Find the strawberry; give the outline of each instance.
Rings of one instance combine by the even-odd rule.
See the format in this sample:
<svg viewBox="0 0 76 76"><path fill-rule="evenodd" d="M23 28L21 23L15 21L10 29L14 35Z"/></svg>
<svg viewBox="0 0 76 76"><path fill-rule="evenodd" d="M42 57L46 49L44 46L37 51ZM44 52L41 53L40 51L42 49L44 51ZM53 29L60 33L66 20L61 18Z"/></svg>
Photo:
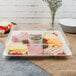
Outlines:
<svg viewBox="0 0 76 76"><path fill-rule="evenodd" d="M63 51L62 55L66 55L65 51L64 53Z"/></svg>
<svg viewBox="0 0 76 76"><path fill-rule="evenodd" d="M28 55L28 52L24 53L27 55Z"/></svg>
<svg viewBox="0 0 76 76"><path fill-rule="evenodd" d="M16 52L15 55L18 55L18 52Z"/></svg>
<svg viewBox="0 0 76 76"><path fill-rule="evenodd" d="M29 42L30 41L26 40L21 41L25 44L29 44Z"/></svg>
<svg viewBox="0 0 76 76"><path fill-rule="evenodd" d="M66 55L66 53L64 52L62 53L58 53L58 55Z"/></svg>
<svg viewBox="0 0 76 76"><path fill-rule="evenodd" d="M0 30L4 30L4 27L2 26L0 26Z"/></svg>
<svg viewBox="0 0 76 76"><path fill-rule="evenodd" d="M4 27L5 32L9 31L8 27Z"/></svg>
<svg viewBox="0 0 76 76"><path fill-rule="evenodd" d="M18 53L18 55L24 55L22 53Z"/></svg>
<svg viewBox="0 0 76 76"><path fill-rule="evenodd" d="M29 41L27 40L24 41L26 42L24 43L29 44Z"/></svg>
<svg viewBox="0 0 76 76"><path fill-rule="evenodd" d="M15 53L11 53L11 55L15 55Z"/></svg>
<svg viewBox="0 0 76 76"><path fill-rule="evenodd" d="M56 36L59 36L54 32L53 34Z"/></svg>
<svg viewBox="0 0 76 76"><path fill-rule="evenodd" d="M43 43L47 43L47 39L43 39Z"/></svg>
<svg viewBox="0 0 76 76"><path fill-rule="evenodd" d="M62 55L62 53L58 53L58 55Z"/></svg>

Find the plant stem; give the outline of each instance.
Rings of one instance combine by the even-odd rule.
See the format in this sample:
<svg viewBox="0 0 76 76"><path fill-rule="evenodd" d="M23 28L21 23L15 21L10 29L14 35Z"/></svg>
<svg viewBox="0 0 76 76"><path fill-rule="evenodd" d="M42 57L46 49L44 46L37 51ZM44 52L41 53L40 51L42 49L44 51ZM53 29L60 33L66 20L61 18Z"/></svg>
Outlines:
<svg viewBox="0 0 76 76"><path fill-rule="evenodd" d="M56 12L55 11L51 11L52 21L52 26L51 24L52 28L53 29L54 29L55 23L55 16Z"/></svg>

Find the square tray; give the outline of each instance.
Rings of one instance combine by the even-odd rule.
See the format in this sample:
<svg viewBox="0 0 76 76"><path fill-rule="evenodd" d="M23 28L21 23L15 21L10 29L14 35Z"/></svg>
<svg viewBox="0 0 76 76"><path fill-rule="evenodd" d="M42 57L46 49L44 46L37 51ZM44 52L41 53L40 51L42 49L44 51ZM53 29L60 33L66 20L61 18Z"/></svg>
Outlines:
<svg viewBox="0 0 76 76"><path fill-rule="evenodd" d="M9 35L6 42L6 48L3 53L4 56L71 56L72 54L71 50L70 49L63 35L62 35L62 33L58 30L57 31L34 31L34 30L31 30L31 31L22 31L22 30L17 30L16 32L15 30L11 31L11 33ZM16 44L16 45L22 42L12 42L12 40L11 40L14 35L17 35L20 34L21 32L26 33L28 34L28 38L27 38L29 42L29 44L26 44L28 46L28 49L33 49L33 50L28 50L28 54L25 54L25 55L23 54L23 55L18 54L18 55L16 54L14 55L14 54L10 55L8 54L7 46L8 44ZM58 48L57 49L54 47L54 48L53 47L50 54L49 53L47 53L47 50L46 50L47 48L46 49L42 47L46 45L47 46L52 44L45 44L41 42L38 43L38 42L35 42L35 43L30 43L31 41L30 41L30 36L32 34L32 35L41 35L41 37L43 42L43 36L44 36L44 33L51 33L55 35L57 35L57 38L62 42L62 46L60 51L60 48L59 49ZM63 52L61 52L63 50ZM59 51L58 53L57 51ZM16 43L18 43L16 44ZM44 50L42 51L42 50ZM43 52L41 53L41 52ZM20 46L20 45L19 45ZM51 46L50 47L51 47ZM42 48L43 48L43 49ZM41 51L40 50L41 50ZM32 51L32 52L31 51ZM39 51L40 51L40 52ZM56 52L57 52L57 53Z"/></svg>

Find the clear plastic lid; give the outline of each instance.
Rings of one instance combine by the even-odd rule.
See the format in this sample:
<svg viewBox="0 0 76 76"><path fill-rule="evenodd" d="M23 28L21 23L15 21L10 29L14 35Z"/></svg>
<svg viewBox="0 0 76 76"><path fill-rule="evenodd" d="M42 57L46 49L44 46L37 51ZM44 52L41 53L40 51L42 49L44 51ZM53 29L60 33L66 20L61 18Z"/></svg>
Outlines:
<svg viewBox="0 0 76 76"><path fill-rule="evenodd" d="M17 25L15 29L11 31L17 30L15 31L19 30L17 31L29 31L27 32L32 31L34 31L35 34L35 30L37 32L41 31L45 32L43 31L47 31L50 32L48 31L54 32L58 32L56 31L60 32L60 33L64 39L64 42L68 43L66 44L69 45L69 42L64 33L61 27L59 26L61 25L56 24L55 27L55 29L53 30L50 29L51 26L49 25L45 25L37 24L39 25L30 24L28 25ZM61 40L61 37L60 38Z"/></svg>
<svg viewBox="0 0 76 76"><path fill-rule="evenodd" d="M15 30L12 30L7 40L6 45L7 50L8 48L7 52L9 53L9 50L12 55L14 54L14 55L18 54L19 51L19 54L26 55L40 55L38 56L43 55L70 55L70 50L64 37L62 34L62 32L58 30L50 30L52 31L44 30L19 30L13 29ZM16 53L11 53L14 52ZM66 50L67 48L67 52ZM21 50L21 54L20 52Z"/></svg>

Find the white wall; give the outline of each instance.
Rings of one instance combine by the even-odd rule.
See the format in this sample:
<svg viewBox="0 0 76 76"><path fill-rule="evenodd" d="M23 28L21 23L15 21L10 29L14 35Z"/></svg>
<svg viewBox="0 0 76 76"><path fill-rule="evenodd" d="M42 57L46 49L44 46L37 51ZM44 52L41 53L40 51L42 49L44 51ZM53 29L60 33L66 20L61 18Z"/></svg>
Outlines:
<svg viewBox="0 0 76 76"><path fill-rule="evenodd" d="M41 0L0 0L0 21L5 20L7 20L15 22L19 24L33 24L31 23L37 24L41 23L42 24L48 24L50 21L50 11L46 4L46 3ZM63 6L58 10L57 14L57 18L66 18L64 17L68 18L69 17L76 18L76 0L63 0Z"/></svg>

